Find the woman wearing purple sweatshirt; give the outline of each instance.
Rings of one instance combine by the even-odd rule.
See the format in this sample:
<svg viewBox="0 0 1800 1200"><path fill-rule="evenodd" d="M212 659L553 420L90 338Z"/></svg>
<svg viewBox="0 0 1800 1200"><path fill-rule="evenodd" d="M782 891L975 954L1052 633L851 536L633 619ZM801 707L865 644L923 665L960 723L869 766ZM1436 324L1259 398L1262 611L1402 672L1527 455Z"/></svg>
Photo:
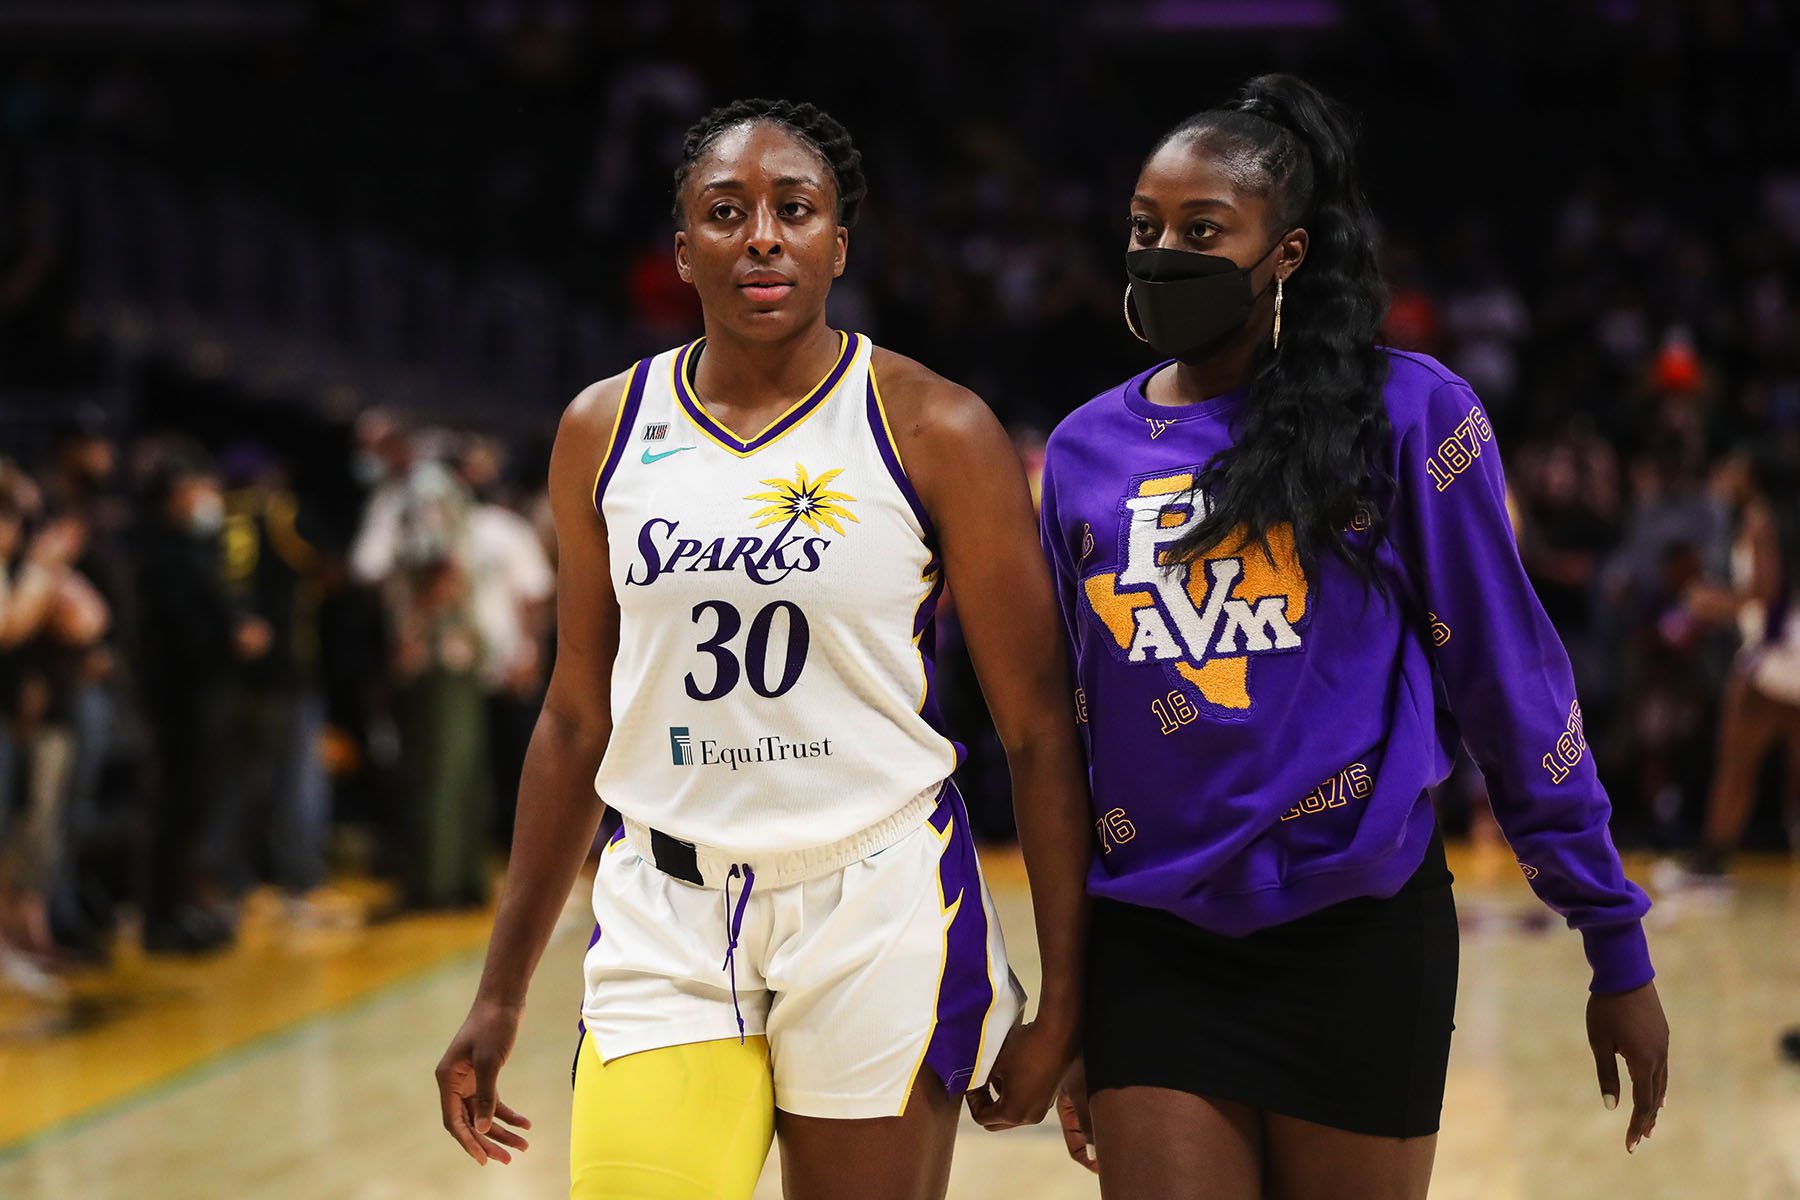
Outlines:
<svg viewBox="0 0 1800 1200"><path fill-rule="evenodd" d="M1445 776L1461 739L1487 774L1496 813L1530 885L1582 935L1593 976L1586 1021L1606 1107L1619 1102L1618 1055L1633 1083L1627 1149L1650 1132L1666 1086L1667 1031L1640 921L1649 904L1620 868L1564 650L1525 577L1505 510L1503 473L1489 421L1468 385L1431 358L1376 345L1385 305L1343 112L1309 85L1286 76L1261 76L1232 103L1194 116L1164 136L1144 164L1131 203L1124 319L1166 361L1087 402L1049 440L1041 523L1077 665L1077 712L1088 753L1096 825L1084 1071L1071 1076L1062 1109L1070 1152L1083 1163L1092 1144L1107 1197L1422 1197L1429 1181L1445 1081L1456 982L1457 931L1444 854L1427 788Z"/></svg>

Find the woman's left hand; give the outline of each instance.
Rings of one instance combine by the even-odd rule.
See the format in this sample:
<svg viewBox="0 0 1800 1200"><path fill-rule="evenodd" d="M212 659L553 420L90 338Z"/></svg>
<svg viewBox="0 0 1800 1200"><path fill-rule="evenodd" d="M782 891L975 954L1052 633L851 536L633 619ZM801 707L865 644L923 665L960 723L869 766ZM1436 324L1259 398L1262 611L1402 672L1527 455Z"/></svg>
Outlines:
<svg viewBox="0 0 1800 1200"><path fill-rule="evenodd" d="M1003 1043L989 1078L989 1085L968 1093L967 1100L971 1116L986 1129L998 1130L1040 1123L1052 1104L1064 1074L1075 1054L1075 1038L1069 1031L1042 1020L1014 1026Z"/></svg>
<svg viewBox="0 0 1800 1200"><path fill-rule="evenodd" d="M1640 1139L1650 1135L1666 1096L1669 1029L1654 983L1647 983L1635 989L1619 993L1592 993L1588 1002L1586 1020L1589 1041L1593 1052L1600 1086L1608 1109L1616 1108L1621 1093L1617 1057L1624 1057L1632 1085L1632 1112L1626 1135L1626 1149L1633 1152Z"/></svg>

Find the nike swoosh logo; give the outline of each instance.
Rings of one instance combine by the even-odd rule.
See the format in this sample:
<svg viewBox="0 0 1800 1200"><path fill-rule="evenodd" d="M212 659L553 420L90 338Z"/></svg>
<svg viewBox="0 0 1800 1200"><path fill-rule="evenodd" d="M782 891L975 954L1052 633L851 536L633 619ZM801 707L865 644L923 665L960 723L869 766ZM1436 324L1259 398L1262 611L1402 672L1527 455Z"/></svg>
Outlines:
<svg viewBox="0 0 1800 1200"><path fill-rule="evenodd" d="M694 449L694 446L684 446L663 452L653 452L648 449L644 449L641 461L647 465L683 451Z"/></svg>

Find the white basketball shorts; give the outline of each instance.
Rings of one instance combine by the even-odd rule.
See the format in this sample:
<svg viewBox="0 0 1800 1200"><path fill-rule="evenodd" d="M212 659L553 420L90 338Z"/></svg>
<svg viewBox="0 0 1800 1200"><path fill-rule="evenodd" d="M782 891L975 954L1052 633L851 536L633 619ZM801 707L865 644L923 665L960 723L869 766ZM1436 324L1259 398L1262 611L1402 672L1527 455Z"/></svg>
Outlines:
<svg viewBox="0 0 1800 1200"><path fill-rule="evenodd" d="M818 876L768 887L757 882L754 861L697 885L660 870L621 829L602 854L593 892L598 931L585 960L584 1042L607 1060L655 1048L761 1033L768 1037L777 1108L799 1115L851 1119L899 1115L905 1109L915 1077L926 1066L954 1096L984 1085L1002 1042L1021 1014L1023 991L1008 966L1000 924L982 875L961 797L947 784L928 818L882 850ZM782 879L782 864L765 862L764 878Z"/></svg>

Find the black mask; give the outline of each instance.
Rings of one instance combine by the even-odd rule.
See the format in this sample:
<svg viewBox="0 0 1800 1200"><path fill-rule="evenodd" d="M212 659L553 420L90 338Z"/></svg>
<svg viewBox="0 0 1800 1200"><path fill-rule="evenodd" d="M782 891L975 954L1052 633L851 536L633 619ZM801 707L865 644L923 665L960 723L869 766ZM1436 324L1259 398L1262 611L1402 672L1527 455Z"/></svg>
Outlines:
<svg viewBox="0 0 1800 1200"><path fill-rule="evenodd" d="M1242 269L1227 257L1159 247L1129 251L1125 256L1129 283L1126 305L1128 325L1160 354L1185 361L1201 361L1243 327L1260 293L1251 293L1250 276L1280 244L1279 238L1257 261Z"/></svg>

